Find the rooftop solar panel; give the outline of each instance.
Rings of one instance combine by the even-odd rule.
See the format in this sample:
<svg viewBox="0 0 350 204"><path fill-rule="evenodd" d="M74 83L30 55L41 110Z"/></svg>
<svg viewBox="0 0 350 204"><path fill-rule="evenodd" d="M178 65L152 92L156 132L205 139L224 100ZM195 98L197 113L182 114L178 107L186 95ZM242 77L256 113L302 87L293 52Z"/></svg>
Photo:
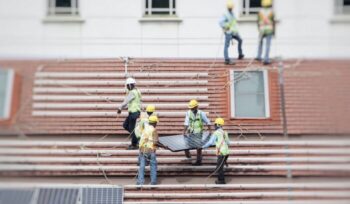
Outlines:
<svg viewBox="0 0 350 204"><path fill-rule="evenodd" d="M123 188L117 187L113 187L109 188L83 188L82 199L82 204L122 204L123 202Z"/></svg>
<svg viewBox="0 0 350 204"><path fill-rule="evenodd" d="M31 204L32 199L34 191L35 190L29 189L0 189L0 204Z"/></svg>
<svg viewBox="0 0 350 204"><path fill-rule="evenodd" d="M7 187L0 188L0 204L122 204L124 199L123 194L123 188L119 186L101 186L97 185L85 186L60 186L58 187L54 185L48 185L37 187L38 186L17 187L5 188Z"/></svg>
<svg viewBox="0 0 350 204"><path fill-rule="evenodd" d="M38 197L36 204L76 204L78 199L79 191L79 189L77 188L40 188L40 189Z"/></svg>
<svg viewBox="0 0 350 204"><path fill-rule="evenodd" d="M209 132L205 132L202 134L180 135L168 136L159 137L159 143L163 146L171 151L175 152L200 148L210 139L210 135Z"/></svg>

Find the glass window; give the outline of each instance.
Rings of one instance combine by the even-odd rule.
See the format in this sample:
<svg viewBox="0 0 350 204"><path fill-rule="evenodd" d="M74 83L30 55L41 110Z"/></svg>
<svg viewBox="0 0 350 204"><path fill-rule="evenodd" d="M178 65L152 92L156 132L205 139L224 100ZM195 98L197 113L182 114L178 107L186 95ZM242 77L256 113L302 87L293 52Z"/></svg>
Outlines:
<svg viewBox="0 0 350 204"><path fill-rule="evenodd" d="M253 15L258 13L261 7L261 0L241 0L243 1L242 5L243 5L242 11L242 15L250 15L254 14Z"/></svg>
<svg viewBox="0 0 350 204"><path fill-rule="evenodd" d="M269 109L267 75L267 71L250 71L246 72L242 71L232 71L231 74L231 117L238 118L265 118L269 117Z"/></svg>
<svg viewBox="0 0 350 204"><path fill-rule="evenodd" d="M145 0L145 15L175 15L176 13L176 7L175 0Z"/></svg>
<svg viewBox="0 0 350 204"><path fill-rule="evenodd" d="M11 105L12 91L13 83L14 73L12 70L0 69L0 117L1 119L5 119L9 118L10 114Z"/></svg>
<svg viewBox="0 0 350 204"><path fill-rule="evenodd" d="M78 0L49 0L49 4L48 14L51 15L78 15Z"/></svg>
<svg viewBox="0 0 350 204"><path fill-rule="evenodd" d="M335 3L336 13L339 14L348 14L346 15L350 14L350 0L336 0Z"/></svg>

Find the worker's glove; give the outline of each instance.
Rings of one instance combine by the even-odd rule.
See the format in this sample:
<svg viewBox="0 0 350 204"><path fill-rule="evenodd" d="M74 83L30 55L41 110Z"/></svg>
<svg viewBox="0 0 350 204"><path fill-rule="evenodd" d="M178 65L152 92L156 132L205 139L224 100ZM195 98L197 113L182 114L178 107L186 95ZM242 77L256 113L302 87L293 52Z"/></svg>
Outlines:
<svg viewBox="0 0 350 204"><path fill-rule="evenodd" d="M117 112L119 114L121 114L122 110L120 109L118 109Z"/></svg>

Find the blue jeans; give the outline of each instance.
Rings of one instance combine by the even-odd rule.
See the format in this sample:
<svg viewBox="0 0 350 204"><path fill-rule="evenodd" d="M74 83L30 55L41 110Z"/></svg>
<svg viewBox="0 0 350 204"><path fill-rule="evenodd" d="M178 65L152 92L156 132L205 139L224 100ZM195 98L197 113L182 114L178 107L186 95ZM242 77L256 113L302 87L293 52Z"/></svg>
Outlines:
<svg viewBox="0 0 350 204"><path fill-rule="evenodd" d="M146 163L148 163L149 161L150 167L150 173L151 181L151 185L156 185L157 183L157 166L156 153L153 152L149 153L144 153L140 152L139 155L139 160L140 162L138 174L137 185L143 185L144 183L144 176Z"/></svg>
<svg viewBox="0 0 350 204"><path fill-rule="evenodd" d="M258 50L257 59L261 60L263 45L263 40L266 39L266 43L265 52L264 62L270 62L269 56L271 44L272 36L274 35L270 34L267 34L269 35L264 35L260 38L259 43Z"/></svg>
<svg viewBox="0 0 350 204"><path fill-rule="evenodd" d="M230 58L229 57L228 49L230 45L231 40L233 39L237 40L238 44L238 51L239 55L243 55L242 47L242 43L243 41L238 33L236 34L231 34L233 33L229 34L225 33L225 40L224 51L224 55L225 61L229 61Z"/></svg>

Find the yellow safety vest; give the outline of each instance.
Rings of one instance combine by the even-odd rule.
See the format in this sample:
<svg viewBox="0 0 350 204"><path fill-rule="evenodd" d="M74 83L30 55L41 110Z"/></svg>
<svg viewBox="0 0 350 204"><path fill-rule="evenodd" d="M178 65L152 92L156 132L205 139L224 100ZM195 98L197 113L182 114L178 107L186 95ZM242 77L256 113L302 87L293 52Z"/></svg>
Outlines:
<svg viewBox="0 0 350 204"><path fill-rule="evenodd" d="M264 9L260 10L258 17L259 26L259 30L260 34L265 35L274 33L273 32L273 13L271 8L262 8Z"/></svg>
<svg viewBox="0 0 350 204"><path fill-rule="evenodd" d="M132 113L136 112L140 112L141 110L141 93L138 89L134 88L134 89L130 91L135 96L133 100L128 104L128 112L132 112Z"/></svg>
<svg viewBox="0 0 350 204"><path fill-rule="evenodd" d="M190 133L198 134L203 132L203 124L202 120L201 115L202 114L200 110L198 110L196 115L190 110L188 114L189 114L189 129Z"/></svg>
<svg viewBox="0 0 350 204"><path fill-rule="evenodd" d="M226 13L225 16L228 21L225 25L226 28L228 28L228 32L227 30L228 33L237 34L238 32L238 28L237 21L233 14L231 15L230 13Z"/></svg>
<svg viewBox="0 0 350 204"><path fill-rule="evenodd" d="M221 155L225 156L229 154L229 144L226 142L229 140L228 137L228 133L225 131L221 129L218 129L213 133L216 137L216 153L217 155Z"/></svg>
<svg viewBox="0 0 350 204"><path fill-rule="evenodd" d="M153 136L153 132L154 134L155 128L153 126L149 125L145 125L145 127L141 135L141 138L139 144L139 148L140 150L146 152L144 151L149 151L149 150L153 151L157 148L156 147L154 143L155 142Z"/></svg>

